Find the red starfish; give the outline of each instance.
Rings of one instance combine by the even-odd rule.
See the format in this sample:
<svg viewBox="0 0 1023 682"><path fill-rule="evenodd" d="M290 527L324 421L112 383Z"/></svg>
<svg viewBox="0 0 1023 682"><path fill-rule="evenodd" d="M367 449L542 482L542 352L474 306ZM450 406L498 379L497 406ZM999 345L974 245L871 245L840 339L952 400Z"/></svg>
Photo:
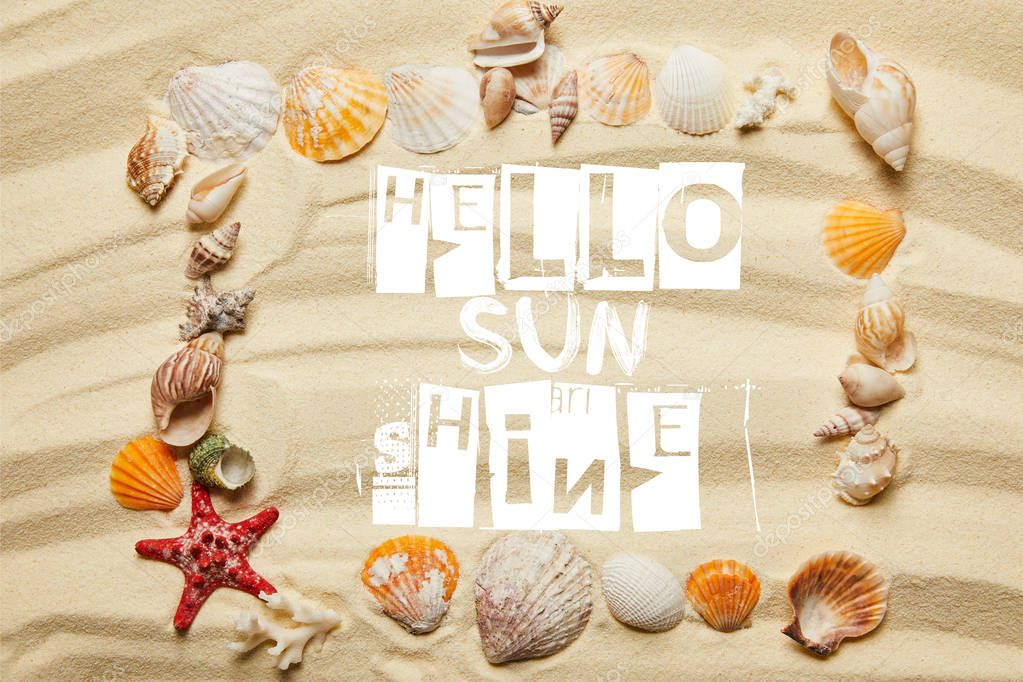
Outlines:
<svg viewBox="0 0 1023 682"><path fill-rule="evenodd" d="M277 590L250 567L247 557L249 549L279 517L278 509L271 507L240 523L227 523L214 510L208 491L198 483L192 482L192 518L187 532L178 538L140 540L135 544L136 551L144 557L174 564L185 574L185 585L174 620L175 629L184 630L189 628L207 598L219 587L230 587L258 596L260 592L272 595Z"/></svg>

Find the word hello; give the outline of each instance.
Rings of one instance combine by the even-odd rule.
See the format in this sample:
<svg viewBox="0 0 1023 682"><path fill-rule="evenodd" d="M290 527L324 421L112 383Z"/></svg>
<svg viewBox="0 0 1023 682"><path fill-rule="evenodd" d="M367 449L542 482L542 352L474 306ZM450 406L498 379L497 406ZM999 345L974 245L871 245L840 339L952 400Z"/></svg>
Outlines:
<svg viewBox="0 0 1023 682"><path fill-rule="evenodd" d="M623 393L628 467L648 470L648 480L631 490L632 528L636 531L668 531L700 528L698 460L700 393L622 391L614 387L554 382L545 380L484 387L483 391L427 384L417 386L409 420L382 424L375 432L376 455L372 494L373 523L433 527L473 527L476 522L477 468L483 435L487 435L490 503L493 529L539 529L618 530L621 523L621 486L623 454L619 449L619 400Z"/></svg>
<svg viewBox="0 0 1023 682"><path fill-rule="evenodd" d="M430 265L436 297L469 297L494 295L497 281L509 291L574 291L579 284L586 291L653 291L655 280L661 289L739 289L742 219L742 163L661 163L657 169L586 165L573 169L512 165L501 165L498 254L495 265L495 175L430 173L378 166L373 194L374 227L371 242L371 259L378 293L425 293ZM519 265L520 272L511 272L513 244L532 257L531 265ZM431 243L440 255L430 256Z"/></svg>

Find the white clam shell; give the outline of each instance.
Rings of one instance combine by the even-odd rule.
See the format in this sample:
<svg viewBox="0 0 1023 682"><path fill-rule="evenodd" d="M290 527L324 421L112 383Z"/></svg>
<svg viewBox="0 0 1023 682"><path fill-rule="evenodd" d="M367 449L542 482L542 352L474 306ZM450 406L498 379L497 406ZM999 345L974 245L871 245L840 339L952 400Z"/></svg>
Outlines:
<svg viewBox="0 0 1023 682"><path fill-rule="evenodd" d="M189 151L198 157L211 160L244 160L265 147L276 131L282 110L282 100L279 86L263 67L248 61L234 61L214 66L194 66L181 69L171 79L165 98L173 118L188 134Z"/></svg>
<svg viewBox="0 0 1023 682"><path fill-rule="evenodd" d="M484 653L492 664L547 656L562 650L581 635L588 622L592 608L592 570L562 533L545 531L512 533L497 540L484 554L476 579L475 594L478 626Z"/></svg>
<svg viewBox="0 0 1023 682"><path fill-rule="evenodd" d="M838 378L852 404L862 407L876 407L900 399L905 396L905 390L893 376L884 370L874 366L863 363L852 363L845 368Z"/></svg>
<svg viewBox="0 0 1023 682"><path fill-rule="evenodd" d="M731 121L735 106L733 96L728 85L726 66L717 58L692 46L684 45L675 49L659 73L656 83L656 100L662 120L671 128L690 134L699 135L716 132L724 127Z"/></svg>
<svg viewBox="0 0 1023 682"><path fill-rule="evenodd" d="M529 114L549 108L555 88L569 72L569 67L562 51L552 44L545 51L542 57L528 64L509 68L514 77L516 96L516 111Z"/></svg>
<svg viewBox="0 0 1023 682"><path fill-rule="evenodd" d="M684 617L685 593L678 579L663 564L639 554L621 554L607 561L602 568L602 589L610 612L616 619L625 624L649 632L661 632L674 628Z"/></svg>
<svg viewBox="0 0 1023 682"><path fill-rule="evenodd" d="M840 460L838 467L832 476L832 487L836 495L845 502L858 506L866 504L887 487L893 478L896 470L898 450L887 437L882 436L872 425L867 425L852 438L846 450L839 454Z"/></svg>
<svg viewBox="0 0 1023 682"><path fill-rule="evenodd" d="M390 133L397 143L405 149L418 153L432 153L449 149L468 136L480 114L477 82L467 70L457 67L416 64L396 67L387 72L384 79L388 98L388 118L391 122Z"/></svg>
<svg viewBox="0 0 1023 682"><path fill-rule="evenodd" d="M193 187L189 204L186 213L186 220L191 223L210 223L216 221L224 212L237 191L246 178L247 168L241 164L230 164L213 172L202 179Z"/></svg>

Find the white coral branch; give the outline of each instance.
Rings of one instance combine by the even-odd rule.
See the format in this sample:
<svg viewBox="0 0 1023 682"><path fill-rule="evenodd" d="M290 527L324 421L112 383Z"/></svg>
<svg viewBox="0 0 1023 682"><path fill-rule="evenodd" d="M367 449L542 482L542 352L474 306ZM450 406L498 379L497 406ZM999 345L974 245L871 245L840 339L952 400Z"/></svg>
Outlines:
<svg viewBox="0 0 1023 682"><path fill-rule="evenodd" d="M796 92L795 85L788 79L783 76L779 69L771 67L761 75L751 75L745 79L744 86L753 93L747 102L737 109L734 124L736 128L743 128L759 126L774 113L778 105L778 97L783 95L790 99L794 99Z"/></svg>
<svg viewBox="0 0 1023 682"><path fill-rule="evenodd" d="M235 619L235 631L246 636L245 640L228 644L228 649L245 653L269 639L276 643L266 651L277 658L277 667L284 671L294 664L301 663L305 647L311 643L318 653L327 634L341 623L341 617L333 610L320 608L308 602L304 603L293 600L279 592L269 595L261 592L259 596L265 601L268 608L288 613L292 620L303 625L295 628L286 628L269 621L256 614L239 614Z"/></svg>

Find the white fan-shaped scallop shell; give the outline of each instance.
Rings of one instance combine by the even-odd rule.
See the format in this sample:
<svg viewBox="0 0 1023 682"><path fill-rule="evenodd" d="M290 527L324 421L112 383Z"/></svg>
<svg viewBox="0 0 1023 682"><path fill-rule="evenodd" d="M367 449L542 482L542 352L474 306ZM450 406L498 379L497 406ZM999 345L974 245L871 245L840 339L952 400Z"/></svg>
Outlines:
<svg viewBox="0 0 1023 682"><path fill-rule="evenodd" d="M282 101L279 87L270 74L260 65L247 61L233 61L215 66L194 66L181 69L171 79L165 98L173 118L188 134L189 152L201 158L215 160L244 160L265 147L276 131L282 110Z"/></svg>
<svg viewBox="0 0 1023 682"><path fill-rule="evenodd" d="M580 104L596 120L607 125L615 126L628 125L644 117L649 111L651 104L651 94L648 68L646 63L634 53L624 52L592 60L580 73Z"/></svg>
<svg viewBox="0 0 1023 682"><path fill-rule="evenodd" d="M500 663L546 656L562 650L578 638L588 623L592 607L591 591L592 573L590 566L562 533L545 531L512 533L497 540L484 554L476 579L475 594L478 627L484 652L489 662Z"/></svg>
<svg viewBox="0 0 1023 682"><path fill-rule="evenodd" d="M832 476L832 488L838 497L849 504L858 506L866 504L887 487L893 478L896 469L898 449L888 438L882 435L871 425L867 425L852 438L846 450L839 454L840 460L838 467Z"/></svg>
<svg viewBox="0 0 1023 682"><path fill-rule="evenodd" d="M676 626L684 616L685 593L678 579L663 564L639 554L620 554L607 561L602 568L602 589L610 612L616 619L625 624L649 632L663 632Z"/></svg>
<svg viewBox="0 0 1023 682"><path fill-rule="evenodd" d="M496 7L488 23L478 35L471 37L469 45L474 54L474 62L478 67L489 68L498 66L509 67L532 62L544 53L546 44L544 32L562 10L561 6L540 2L536 0L505 0Z"/></svg>
<svg viewBox="0 0 1023 682"><path fill-rule="evenodd" d="M450 148L467 137L480 114L477 83L469 72L460 67L418 64L395 67L385 74L391 135L402 148L419 153L434 153Z"/></svg>
<svg viewBox="0 0 1023 682"><path fill-rule="evenodd" d="M891 167L899 172L904 168L909 152L916 101L915 85L902 66L890 59L876 53L850 33L842 31L833 36L828 54L827 75L832 94L841 107L854 121L858 132Z"/></svg>
<svg viewBox="0 0 1023 682"><path fill-rule="evenodd" d="M856 320L855 335L857 349L866 359L889 372L903 371L909 369L916 361L916 346L915 335L904 330L905 312L879 275L874 274L871 278Z"/></svg>
<svg viewBox="0 0 1023 682"><path fill-rule="evenodd" d="M728 84L727 69L719 59L692 46L684 45L675 49L658 75L656 93L657 104L662 119L669 127L689 134L700 135L718 131L730 123L734 110L734 98Z"/></svg>
<svg viewBox="0 0 1023 682"><path fill-rule="evenodd" d="M562 51L552 44L544 52L543 56L530 63L510 68L514 78L516 94L515 110L520 113L529 114L549 108L554 90L569 72L569 67Z"/></svg>

